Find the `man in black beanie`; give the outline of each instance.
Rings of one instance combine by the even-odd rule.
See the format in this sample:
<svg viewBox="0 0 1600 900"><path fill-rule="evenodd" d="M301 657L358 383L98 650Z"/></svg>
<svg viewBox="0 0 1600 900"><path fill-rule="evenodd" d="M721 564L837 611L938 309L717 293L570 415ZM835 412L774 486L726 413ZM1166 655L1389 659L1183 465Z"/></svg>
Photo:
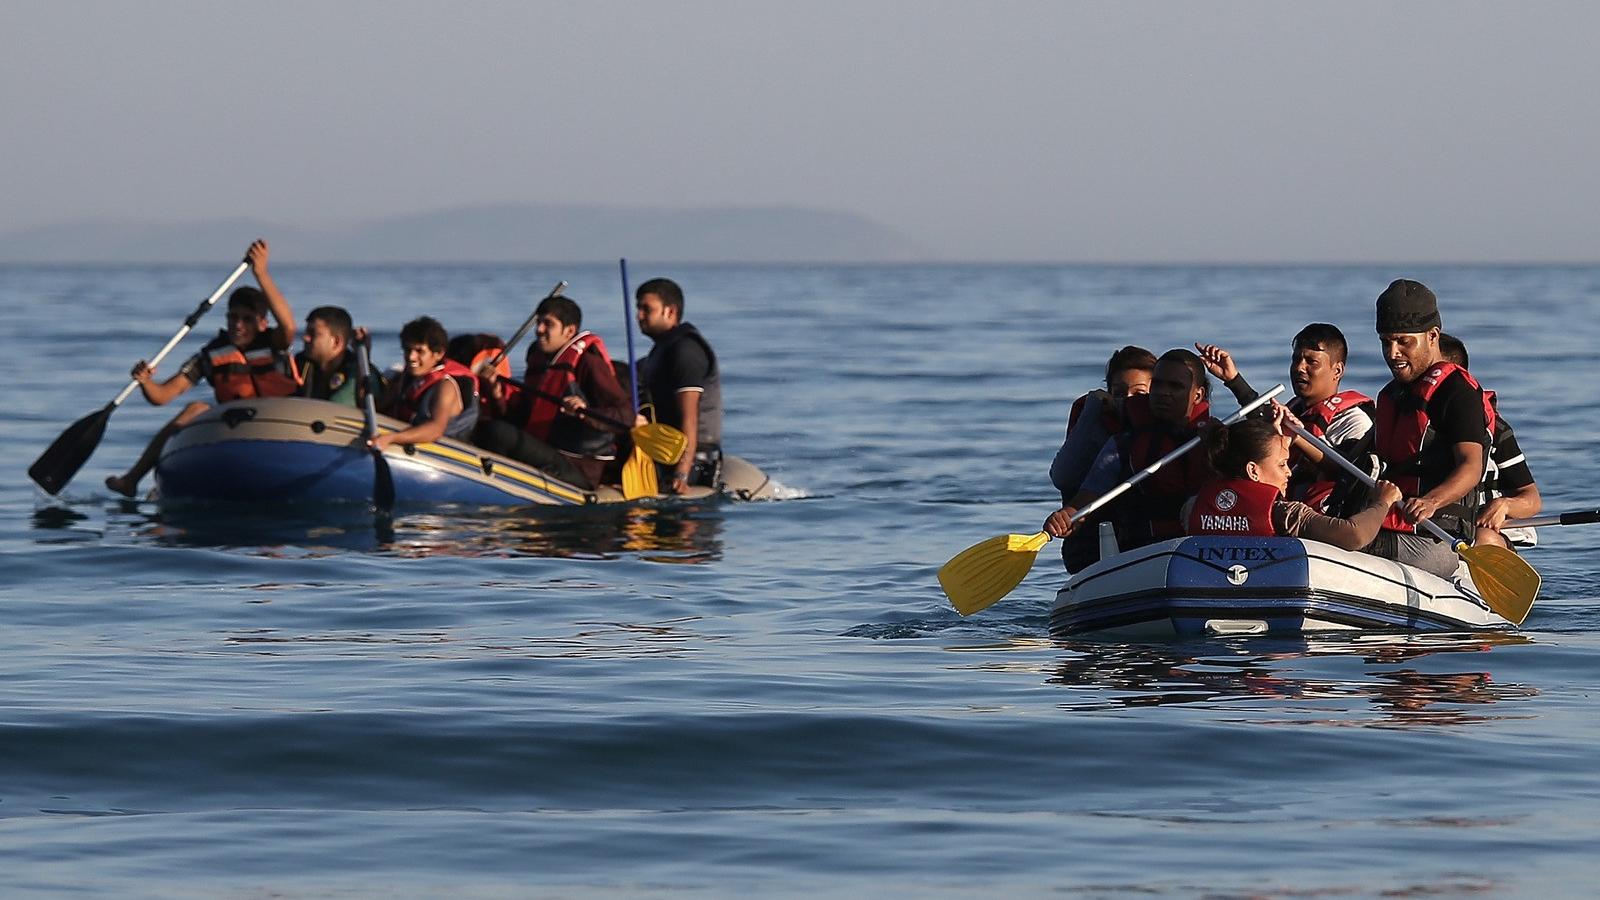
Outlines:
<svg viewBox="0 0 1600 900"><path fill-rule="evenodd" d="M1440 351L1441 318L1434 293L1418 281L1395 280L1376 300L1376 329L1393 378L1378 395L1374 429L1374 449L1385 466L1383 477L1399 485L1406 498L1392 510L1368 551L1448 578L1455 572L1457 559L1451 547L1416 529L1416 522L1431 518L1447 532L1472 540L1476 489L1483 475L1493 414L1479 385L1465 369L1443 360Z"/></svg>

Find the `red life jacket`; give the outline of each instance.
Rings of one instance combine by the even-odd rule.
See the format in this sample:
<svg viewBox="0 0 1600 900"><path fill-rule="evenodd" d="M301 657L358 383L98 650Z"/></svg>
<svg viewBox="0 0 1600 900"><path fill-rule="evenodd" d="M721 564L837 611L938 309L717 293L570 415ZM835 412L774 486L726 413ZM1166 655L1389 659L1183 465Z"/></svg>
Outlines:
<svg viewBox="0 0 1600 900"><path fill-rule="evenodd" d="M407 373L403 378L398 398L391 413L396 418L410 423L415 418L420 401L427 392L446 378L455 378L462 395L463 412L471 409L477 398L477 379L470 369L455 360L446 358L439 365L422 377L414 377Z"/></svg>
<svg viewBox="0 0 1600 900"><path fill-rule="evenodd" d="M539 380L529 398L529 415L523 426L524 431L544 441L549 441L552 427L561 411L561 403L548 397L564 398L570 386L577 382L577 368L582 355L592 347L609 363L610 356L599 336L584 330L557 353L540 375Z"/></svg>
<svg viewBox="0 0 1600 900"><path fill-rule="evenodd" d="M240 350L223 335L206 346L206 376L213 386L217 402L224 403L238 399L291 396L297 392L301 381L291 355L272 347L269 335L262 333L246 350Z"/></svg>
<svg viewBox="0 0 1600 900"><path fill-rule="evenodd" d="M1380 392L1376 405L1374 450L1386 466L1385 478L1398 486L1406 498L1420 496L1435 485L1423 483L1421 467L1423 453L1436 435L1427 415L1427 403L1451 374L1458 374L1481 396L1487 430L1486 439L1493 433L1495 411L1487 395L1468 371L1452 363L1440 361L1409 385L1392 382ZM1392 509L1383 523L1383 529L1415 534L1417 528ZM1441 508L1439 512L1462 518L1471 512L1464 503L1453 503Z"/></svg>
<svg viewBox="0 0 1600 900"><path fill-rule="evenodd" d="M1226 478L1210 482L1197 493L1187 524L1187 532L1192 535L1243 535L1269 537L1277 535L1272 520L1273 505L1279 498L1278 488L1245 478Z"/></svg>
<svg viewBox="0 0 1600 900"><path fill-rule="evenodd" d="M1214 475L1201 452L1193 450L1139 482L1131 493L1138 500L1121 504L1118 517L1126 537L1125 550L1137 545L1146 533L1152 541L1183 535L1181 508L1186 499ZM1153 418L1147 394L1127 397L1123 408L1124 430L1116 437L1122 457L1125 477L1130 477L1158 460L1194 436L1202 425L1210 420L1208 402L1202 401L1195 406L1185 428L1178 430Z"/></svg>
<svg viewBox="0 0 1600 900"><path fill-rule="evenodd" d="M1319 437L1324 437L1334 418L1345 410L1354 407L1366 407L1368 414L1373 415L1374 400L1357 391L1347 389L1316 403L1307 405L1298 396L1286 405L1302 422L1309 432ZM1309 505L1318 512L1325 513L1328 499L1337 485L1336 481L1316 477L1318 473L1308 465L1303 453L1298 448L1291 448L1290 464L1296 475L1290 486L1290 496Z"/></svg>
<svg viewBox="0 0 1600 900"><path fill-rule="evenodd" d="M1108 392L1103 389L1096 389L1077 398L1074 402L1069 413L1067 427L1069 431L1075 427L1091 397L1096 397L1099 401L1099 413L1100 423L1107 434L1115 434L1122 429L1122 417L1117 411Z"/></svg>

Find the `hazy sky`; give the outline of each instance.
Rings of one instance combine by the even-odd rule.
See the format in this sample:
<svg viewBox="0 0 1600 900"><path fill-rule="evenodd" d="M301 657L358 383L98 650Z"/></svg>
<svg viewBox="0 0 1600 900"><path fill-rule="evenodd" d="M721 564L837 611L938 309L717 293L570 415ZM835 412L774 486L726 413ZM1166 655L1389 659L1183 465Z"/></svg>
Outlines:
<svg viewBox="0 0 1600 900"><path fill-rule="evenodd" d="M1591 3L1343 2L733 2L172 2L104 3L7 0L0 4L1 230L91 218L168 221L243 215L312 226L452 205L536 202L713 206L793 204L856 211L902 231L944 258L1068 260L1600 260L1599 6Z"/></svg>

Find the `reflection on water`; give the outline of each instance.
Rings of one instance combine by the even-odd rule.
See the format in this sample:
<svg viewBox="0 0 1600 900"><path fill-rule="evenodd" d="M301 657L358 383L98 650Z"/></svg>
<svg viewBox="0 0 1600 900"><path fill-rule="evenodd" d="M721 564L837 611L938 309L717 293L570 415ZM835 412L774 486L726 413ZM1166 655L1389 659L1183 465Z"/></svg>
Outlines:
<svg viewBox="0 0 1600 900"><path fill-rule="evenodd" d="M1378 727L1408 727L1467 724L1509 717L1509 713L1490 714L1474 709L1537 696L1537 689L1525 684L1497 682L1486 669L1486 654L1505 646L1531 643L1530 638L1517 634L1416 636L1363 634L1284 640L1151 644L1120 643L1086 640L1056 642L1069 653L1048 670L1047 682L1082 692L1083 696L1058 705L1074 711L1185 704L1240 703L1263 700L1293 701L1292 706L1272 705L1276 718L1250 718L1260 724L1313 724ZM1477 654L1459 658L1466 666L1431 672L1409 663L1443 654Z"/></svg>
<svg viewBox="0 0 1600 900"><path fill-rule="evenodd" d="M94 512L104 512L106 529L165 546L237 548L264 556L318 556L347 551L373 551L408 557L445 556L492 557L519 556L597 559L628 557L662 563L701 564L721 559L724 516L719 504L612 505L580 508L444 508L426 513L402 513L389 520L357 505L199 506L160 507L150 502L119 501L109 504L99 501ZM38 508L32 518L38 544L103 537L90 523L90 515L69 505L52 504Z"/></svg>

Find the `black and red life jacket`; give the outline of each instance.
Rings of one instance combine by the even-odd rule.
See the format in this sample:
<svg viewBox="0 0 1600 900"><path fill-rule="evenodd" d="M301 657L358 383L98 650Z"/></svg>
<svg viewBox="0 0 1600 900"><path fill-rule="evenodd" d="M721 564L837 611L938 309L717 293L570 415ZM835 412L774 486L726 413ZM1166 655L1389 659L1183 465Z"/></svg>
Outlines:
<svg viewBox="0 0 1600 900"><path fill-rule="evenodd" d="M1192 451L1169 463L1136 485L1128 498L1116 505L1119 537L1125 549L1182 535L1181 506L1204 483L1214 477L1202 453ZM1177 428L1155 419L1150 411L1148 395L1132 395L1125 400L1123 408L1124 429L1116 436L1125 479L1144 469L1195 436L1202 425L1211 420L1208 402L1202 401L1194 407L1184 428Z"/></svg>
<svg viewBox="0 0 1600 900"><path fill-rule="evenodd" d="M1375 414L1375 401L1358 391L1346 390L1335 394L1316 403L1308 404L1296 397L1286 406L1300 419L1307 431L1318 437L1325 437L1328 429L1336 416L1351 408L1364 408L1370 417ZM1303 453L1292 446L1289 463L1295 475L1291 478L1289 493L1291 498L1305 503L1320 513L1326 513L1329 499L1337 485L1336 481L1319 477L1319 468L1308 464Z"/></svg>
<svg viewBox="0 0 1600 900"><path fill-rule="evenodd" d="M1192 535L1276 536L1272 517L1273 504L1280 498L1280 491L1274 486L1244 478L1224 478L1209 482L1198 492L1187 522L1187 532Z"/></svg>
<svg viewBox="0 0 1600 900"><path fill-rule="evenodd" d="M552 429L561 413L560 399L566 397L570 388L578 382L578 365L583 354L594 347L608 363L610 358L601 338L591 332L583 331L559 351L540 374L528 397L528 415L523 425L525 432L546 442L550 442Z"/></svg>
<svg viewBox="0 0 1600 900"><path fill-rule="evenodd" d="M477 379L470 369L453 359L445 358L439 365L421 377L413 377L409 373L404 376L392 415L396 418L414 424L423 397L435 386L447 378L455 379L462 398L463 411L456 418L472 413L475 420L478 394ZM451 430L446 433L455 436Z"/></svg>
<svg viewBox="0 0 1600 900"><path fill-rule="evenodd" d="M1396 484L1405 497L1419 497L1434 487L1437 481L1427 482L1423 479L1423 455L1435 437L1427 412L1428 402L1450 376L1457 374L1481 397L1487 430L1486 441L1492 436L1496 414L1488 396L1467 370L1449 362L1442 361L1433 365L1421 376L1409 384L1392 382L1380 392L1376 405L1374 450L1385 465L1384 478ZM1473 491L1464 500L1442 506L1435 516L1469 521L1473 514ZM1415 534L1417 528L1405 520L1397 510L1391 510L1383 523L1383 529Z"/></svg>
<svg viewBox="0 0 1600 900"><path fill-rule="evenodd" d="M1122 429L1122 417L1114 405L1110 394L1104 389L1096 389L1080 396L1073 403L1068 417L1067 430L1071 431L1077 424L1091 397L1098 400L1099 421L1106 434L1113 435Z"/></svg>

